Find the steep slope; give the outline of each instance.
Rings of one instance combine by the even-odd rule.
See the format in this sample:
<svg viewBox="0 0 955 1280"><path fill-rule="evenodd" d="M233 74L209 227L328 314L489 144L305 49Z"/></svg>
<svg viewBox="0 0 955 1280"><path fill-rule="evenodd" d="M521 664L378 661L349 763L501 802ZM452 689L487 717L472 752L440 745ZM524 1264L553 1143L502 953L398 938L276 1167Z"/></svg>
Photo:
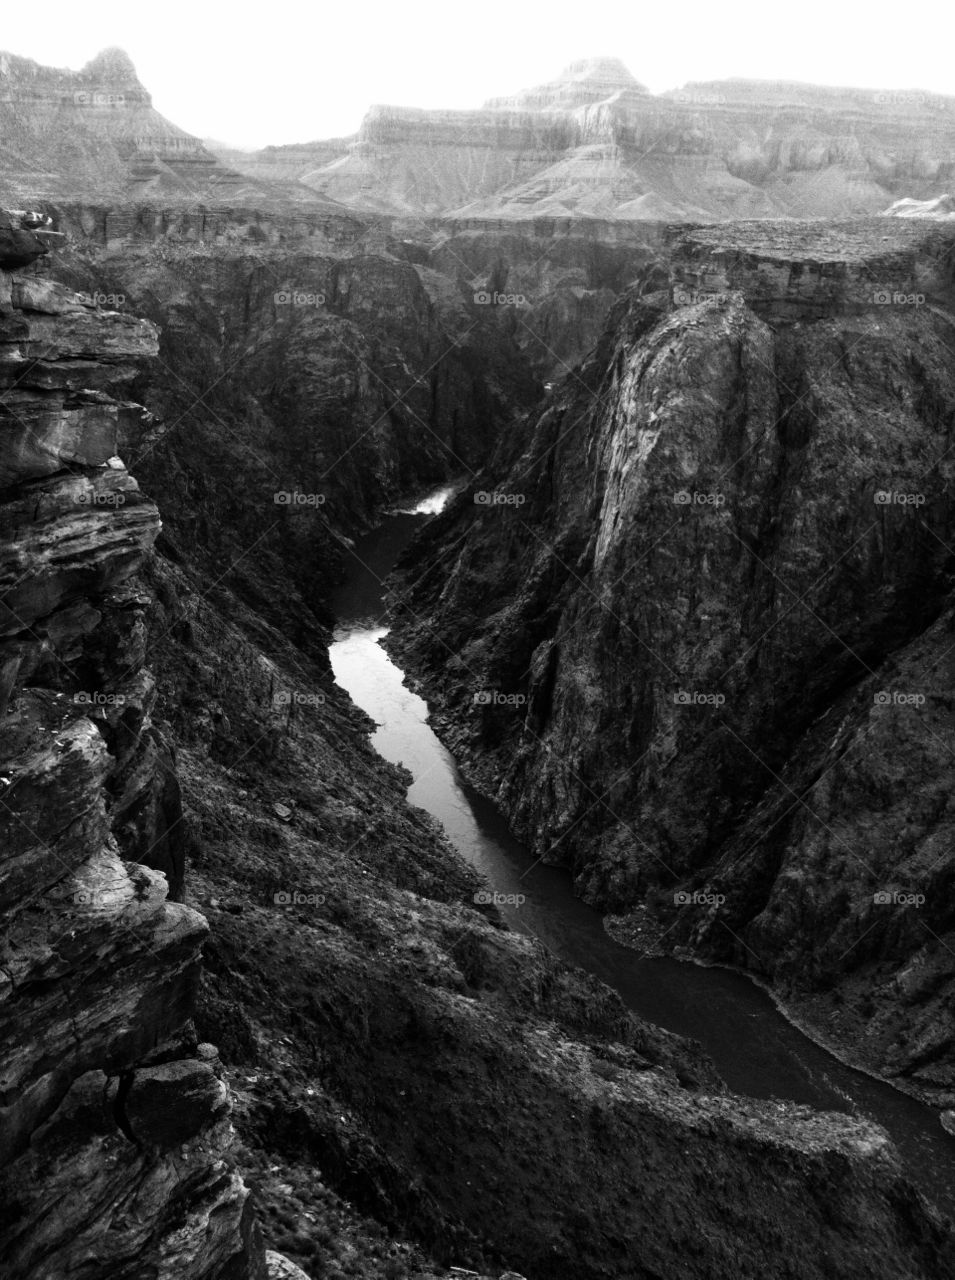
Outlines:
<svg viewBox="0 0 955 1280"><path fill-rule="evenodd" d="M259 178L297 179L325 195L353 206L409 214L518 219L575 216L647 221L706 220L751 217L840 217L879 212L896 198L933 199L950 187L955 163L955 117L952 99L936 95L737 80L695 83L662 95L650 95L616 58L595 58L572 64L554 81L468 111L431 111L385 106L371 107L355 138L268 149L243 158L230 152L230 163Z"/></svg>
<svg viewBox="0 0 955 1280"><path fill-rule="evenodd" d="M156 681L146 664L145 595L136 576L159 530L158 512L117 457L118 438L145 412L122 397L141 359L157 352L157 331L148 321L101 310L57 283L12 273L0 240L0 424L3 434L0 504L0 848L0 894L5 921L0 999L4 1063L0 1124L3 1273L11 1278L103 1276L136 1280L146 1274L237 1280L264 1276L264 1262L242 1181L228 1163L232 1150L231 1101L211 1046L198 1044L192 1024L205 920L181 902L183 837L178 784L165 740L152 723ZM14 258L22 266L23 235Z"/></svg>
<svg viewBox="0 0 955 1280"><path fill-rule="evenodd" d="M952 950L949 691L952 431L955 426L955 239L945 224L887 220L831 226L749 224L693 232L675 248L669 292L624 301L591 359L567 380L546 412L519 425L410 562L395 597L399 625L391 640L438 704L446 739L541 857L570 866L582 894L611 911L646 913L668 947L745 967L763 978L857 1059L948 1107L953 1099ZM475 690L511 695L475 707Z"/></svg>

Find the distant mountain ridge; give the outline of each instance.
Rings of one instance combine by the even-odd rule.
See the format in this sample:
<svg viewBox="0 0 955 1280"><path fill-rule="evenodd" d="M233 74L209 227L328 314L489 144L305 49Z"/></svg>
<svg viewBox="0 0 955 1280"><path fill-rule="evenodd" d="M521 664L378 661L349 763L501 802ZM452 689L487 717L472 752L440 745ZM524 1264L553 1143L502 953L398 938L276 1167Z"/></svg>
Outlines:
<svg viewBox="0 0 955 1280"><path fill-rule="evenodd" d="M122 49L103 50L79 71L49 67L11 53L0 52L0 204L31 205L45 200L86 199L99 202L154 198L235 203L249 197L262 201L272 195L315 201L314 194L289 184L280 191L273 191L222 163L200 140L169 121L153 108L151 95L140 82L133 63Z"/></svg>
<svg viewBox="0 0 955 1280"><path fill-rule="evenodd" d="M646 220L717 220L746 217L841 217L878 213L898 199L934 200L955 185L955 98L918 91L884 91L738 79L691 83L662 95L651 95L617 58L592 58L573 63L555 80L467 111L426 110L382 105L370 107L356 136L229 155L230 163L255 178L298 181L344 204L392 213L501 218L572 216Z"/></svg>
<svg viewBox="0 0 955 1280"><path fill-rule="evenodd" d="M744 80L694 82L664 94L652 95L617 57L593 57L572 62L556 79L468 110L438 110L382 105L370 106L356 136L245 151L202 141L157 113L126 52L114 47L101 52L79 71L46 67L14 54L0 53L0 200L18 208L65 200L275 206L290 202L391 215L515 221L530 218L585 218L660 222L792 217L848 217L882 212L898 201L932 202L955 188L955 97L912 91L883 91Z"/></svg>

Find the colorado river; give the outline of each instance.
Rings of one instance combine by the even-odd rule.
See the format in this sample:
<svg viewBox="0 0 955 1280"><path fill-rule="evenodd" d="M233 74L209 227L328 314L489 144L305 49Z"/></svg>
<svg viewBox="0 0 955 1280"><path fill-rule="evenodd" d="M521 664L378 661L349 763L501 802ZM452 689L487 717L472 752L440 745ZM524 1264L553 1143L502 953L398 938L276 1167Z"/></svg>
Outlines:
<svg viewBox="0 0 955 1280"><path fill-rule="evenodd" d="M371 742L385 759L405 765L414 778L407 799L436 816L461 854L485 876L494 892L525 896L523 904L503 910L511 928L537 938L567 962L589 970L618 991L637 1015L702 1043L732 1091L756 1097L783 1099L871 1118L887 1129L902 1154L914 1182L944 1211L955 1216L955 1139L941 1129L936 1111L847 1066L807 1038L778 1012L769 996L741 974L660 958L648 959L614 941L605 933L600 915L573 895L569 873L539 864L511 835L501 814L462 779L451 756L429 727L427 703L404 686L402 673L378 643L387 630L381 583L425 517L438 510L450 491L444 489L407 512L395 513L356 544L352 571L333 602L338 625L330 653L336 681L378 725Z"/></svg>

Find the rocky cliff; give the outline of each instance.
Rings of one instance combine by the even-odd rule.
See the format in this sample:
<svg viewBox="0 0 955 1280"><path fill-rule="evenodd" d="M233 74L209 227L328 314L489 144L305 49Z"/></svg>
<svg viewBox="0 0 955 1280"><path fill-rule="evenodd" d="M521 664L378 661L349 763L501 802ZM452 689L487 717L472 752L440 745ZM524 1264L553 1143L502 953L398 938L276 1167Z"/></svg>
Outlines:
<svg viewBox="0 0 955 1280"><path fill-rule="evenodd" d="M299 180L324 195L353 206L410 214L519 219L576 216L648 221L703 220L754 217L841 217L878 212L898 198L931 199L951 188L955 162L955 100L927 93L866 90L739 80L693 83L663 95L650 95L616 58L599 58L573 63L554 81L470 111L432 111L372 106L354 139L267 149L244 158L230 152L230 162L249 175Z"/></svg>
<svg viewBox="0 0 955 1280"><path fill-rule="evenodd" d="M637 919L668 948L745 968L771 984L814 1028L867 1065L947 1107L955 1095L949 787L951 765L948 680L951 639L951 448L955 414L955 239L947 223L885 220L843 225L746 224L690 232L672 246L669 288L624 299L592 357L564 383L544 412L523 419L411 559L400 591L395 644L438 705L445 738L540 856L573 869L580 893L614 913L621 937L632 937ZM490 689L502 696L475 706L474 691Z"/></svg>
<svg viewBox="0 0 955 1280"><path fill-rule="evenodd" d="M160 528L158 513L117 455L120 433L133 437L145 411L125 397L139 362L159 350L156 327L33 274L27 260L47 252L41 241L18 231L13 254L5 226L0 232L0 419L3 437L0 503L0 834L0 895L5 918L2 997L4 1060L1 1122L4 1273L12 1278L164 1275L235 1278L264 1277L264 1263L242 1182L231 1163L230 1100L213 1047L199 1044L191 1025L206 921L181 902L184 840L179 787L168 744L152 722L156 681L145 661L147 600L137 576Z"/></svg>

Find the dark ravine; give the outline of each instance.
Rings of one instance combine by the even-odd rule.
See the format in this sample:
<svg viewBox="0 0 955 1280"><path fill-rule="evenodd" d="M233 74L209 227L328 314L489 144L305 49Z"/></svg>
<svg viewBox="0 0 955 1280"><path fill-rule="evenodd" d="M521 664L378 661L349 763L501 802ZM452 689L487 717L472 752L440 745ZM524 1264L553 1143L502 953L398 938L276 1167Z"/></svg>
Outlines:
<svg viewBox="0 0 955 1280"><path fill-rule="evenodd" d="M438 514L454 490L442 490L401 513L387 516L380 527L359 542L351 573L332 599L338 622L330 657L337 681L379 725L371 742L385 758L408 768L414 779L407 798L440 821L457 849L492 885L510 927L538 940L562 960L584 968L614 988L634 1014L700 1042L734 1092L863 1115L883 1125L904 1156L908 1173L927 1197L949 1216L955 1211L955 1143L942 1131L936 1111L852 1070L786 1023L766 995L754 989L745 970L739 976L719 968L658 957L642 958L607 934L601 916L575 898L567 873L538 861L512 838L499 813L461 779L452 758L427 725L428 705L403 685L402 674L381 648L387 638L383 580L426 516Z"/></svg>
<svg viewBox="0 0 955 1280"><path fill-rule="evenodd" d="M950 552L949 443L955 415L952 230L917 222L900 237L874 222L840 226L747 225L694 232L676 245L668 293L623 301L594 354L547 408L507 441L469 489L522 495L523 505L476 506L469 492L439 520L408 562L391 647L423 682L445 739L478 786L493 796L537 855L571 868L586 899L617 915L615 935L638 942L664 934L667 949L738 966L760 975L796 1014L867 1067L945 1108L953 1100L947 777ZM474 710L475 686L526 698L518 714L506 701Z"/></svg>

